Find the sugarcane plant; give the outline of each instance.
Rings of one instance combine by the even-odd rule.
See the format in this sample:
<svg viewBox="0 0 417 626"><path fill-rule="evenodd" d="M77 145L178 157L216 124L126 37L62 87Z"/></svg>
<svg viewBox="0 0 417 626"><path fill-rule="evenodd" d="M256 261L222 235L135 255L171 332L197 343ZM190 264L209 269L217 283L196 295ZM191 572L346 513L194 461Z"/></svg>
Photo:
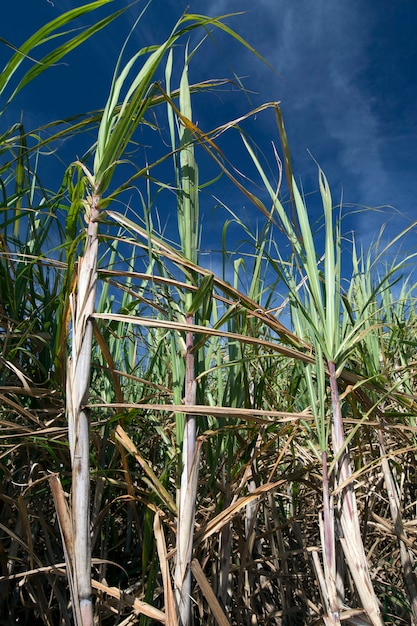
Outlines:
<svg viewBox="0 0 417 626"><path fill-rule="evenodd" d="M77 263L77 283L70 300L72 337L71 344L72 354L67 366L67 404L70 450L72 462L72 557L67 560L67 568L73 572L69 577L75 614L79 623L84 626L92 624L90 523L89 510L89 411L88 407L93 329L93 319L97 289L98 228L103 215L112 216L112 212L105 209L121 190L112 191L105 199L102 195L109 189L115 170L133 135L151 104L161 101L161 93L153 78L165 54L170 51L178 39L196 29L213 25L242 40L219 19L195 15L184 14L173 29L168 39L159 46L141 49L121 68L123 49L117 64L110 92L99 127L92 171L80 160L72 165L75 176L81 176L84 182L73 186L72 213L82 210L86 224L84 251ZM183 475L181 479L178 532L179 546L175 583L178 593L178 613L184 626L190 622L190 566L196 485L198 470L195 416L185 417L183 439ZM196 264L198 216L197 181L197 169L194 161L191 137L183 121L192 117L186 64L182 77L179 93L181 111L179 157L175 145L172 149L179 160L177 172L178 221L184 258ZM185 351L185 405L196 405L193 344L193 331L186 332ZM192 299L188 293L184 299L186 325L192 326L194 312ZM146 163L122 188L127 186L140 176L146 176L150 166ZM135 70L135 66L146 54L150 54L129 85L129 77ZM174 142L173 118L170 114L171 137ZM169 79L172 56L170 56L166 75ZM80 196L78 190L87 189L86 196ZM191 274L188 284L194 285L195 280ZM71 551L66 545L66 555Z"/></svg>
<svg viewBox="0 0 417 626"><path fill-rule="evenodd" d="M295 209L296 222L290 220L248 140L242 135L242 140L256 167L269 194L283 231L293 247L294 257L290 264L284 263L277 250L278 263L272 263L288 288L292 319L297 336L312 346L315 355L314 364L306 364L304 371L316 428L315 438L319 445L323 484L323 517L320 523L323 557L324 575L316 558L314 562L318 572L318 580L323 582L322 593L327 610L324 620L329 624L339 624L344 605L343 576L338 568L337 550L342 549L364 609L372 624L379 626L382 622L379 604L374 591L361 535L355 493L351 479L352 473L348 450L348 441L344 434L339 385L349 355L365 332L362 319L351 328L346 322L347 315L343 312L340 223L334 223L331 193L324 173L319 168L319 183L325 223L325 245L322 257L317 253L306 205L292 176L290 156L280 109L276 104L276 112L287 164L288 182ZM330 389L332 422L328 421L327 378ZM331 440L333 462L329 463L329 448ZM338 493L337 506L334 501L334 492Z"/></svg>
<svg viewBox="0 0 417 626"><path fill-rule="evenodd" d="M185 626L191 623L191 568L199 463L199 449L197 443L197 417L192 414L177 414L177 437L182 448L182 467L178 497L177 540L176 564L174 578L175 590L179 623ZM198 238L199 223L198 216L198 170L194 155L193 137L183 118L192 122L191 96L188 80L188 48L187 46L184 69L181 77L179 97L179 109L181 116L175 124L173 108L168 104L168 116L176 177L177 213L182 256L193 264L197 266L199 245ZM184 406L193 406L197 404L196 361L194 350L194 334L192 328L186 333L183 347L184 367L184 383L179 387L184 389ZM184 294L183 301L185 323L191 327L194 323L193 293L188 291ZM171 49L165 71L167 94L171 95L171 80L173 53ZM197 275L191 271L186 276L186 284L192 287L197 287ZM178 128L179 150L177 148L177 130Z"/></svg>

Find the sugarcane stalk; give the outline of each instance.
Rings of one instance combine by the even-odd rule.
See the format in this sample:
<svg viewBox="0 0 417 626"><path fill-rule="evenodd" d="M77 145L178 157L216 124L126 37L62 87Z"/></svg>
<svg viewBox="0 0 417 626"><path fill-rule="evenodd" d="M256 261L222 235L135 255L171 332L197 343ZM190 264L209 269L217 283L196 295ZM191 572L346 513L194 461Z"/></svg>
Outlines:
<svg viewBox="0 0 417 626"><path fill-rule="evenodd" d="M88 224L84 254L79 261L78 268L77 293L71 300L72 317L72 355L68 362L67 396L69 439L72 470L71 512L74 554L73 565L74 595L72 599L75 609L81 616L81 626L93 626L93 618L91 574L90 505L90 466L89 461L90 419L88 405L91 370L91 357L93 330L91 317L94 311L97 282L98 231L97 220L99 209L99 197L95 194L90 198L87 214Z"/></svg>
<svg viewBox="0 0 417 626"><path fill-rule="evenodd" d="M339 514L341 530L341 544L359 596L366 613L374 626L383 626L378 600L375 593L369 572L369 568L361 535L359 523L359 517L355 493L352 482L352 472L348 454L345 443L343 423L337 379L336 367L334 362L328 361L333 415L333 453L338 460L337 469L337 476L338 484L343 484L344 486L340 495L339 506Z"/></svg>
<svg viewBox="0 0 417 626"><path fill-rule="evenodd" d="M199 447L196 437L197 427L196 416L188 413L184 418L182 437L182 466L178 504L177 533L177 555L175 569L175 591L178 619L180 626L188 626L192 622L191 599L191 566L199 464ZM198 172L194 154L194 146L190 128L192 116L191 95L188 80L188 49L181 79L179 99L181 120L178 129L180 144L179 158L177 159L174 117L172 108L168 106L168 114L174 158L177 187L178 211L178 223L182 252L185 258L193 263L197 263L198 234ZM185 352L184 405L195 406L197 385L195 372L194 333L191 329L186 331ZM193 301L193 292L186 292L184 299L186 324L191 327L195 322L194 316L198 309ZM170 94L170 82L172 66L172 50L168 59L166 73L167 89ZM197 277L192 274L186 277L186 284L196 287Z"/></svg>
<svg viewBox="0 0 417 626"><path fill-rule="evenodd" d="M327 452L322 450L322 469L323 491L323 523L322 527L323 537L323 553L324 573L326 589L327 606L329 623L336 625L340 624L339 605L337 596L336 581L336 557L334 511L333 497L330 493L327 459Z"/></svg>
<svg viewBox="0 0 417 626"><path fill-rule="evenodd" d="M185 417L182 454L183 466L181 477L181 487L179 497L179 506L177 532L177 557L175 573L176 599L180 626L188 626L191 622L191 571L190 567L192 556L194 529L195 508L197 489L199 462L199 447L196 440L196 416L191 414ZM186 332L186 350L185 393L184 402L186 406L196 405L196 388L194 354L193 352L194 336L193 332ZM187 315L186 320L187 324L193 325L193 315Z"/></svg>

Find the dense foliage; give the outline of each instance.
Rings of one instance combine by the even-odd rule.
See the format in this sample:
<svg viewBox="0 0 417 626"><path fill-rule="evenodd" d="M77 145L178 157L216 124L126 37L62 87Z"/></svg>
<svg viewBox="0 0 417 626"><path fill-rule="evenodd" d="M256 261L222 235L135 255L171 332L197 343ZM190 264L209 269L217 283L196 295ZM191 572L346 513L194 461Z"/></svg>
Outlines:
<svg viewBox="0 0 417 626"><path fill-rule="evenodd" d="M108 102L102 112L28 131L20 122L2 132L0 236L0 624L88 624L89 610L98 624L340 624L417 624L417 596L414 570L416 522L416 401L414 381L417 330L414 294L408 267L411 256L386 264L387 250L375 247L363 254L353 240L342 239L341 207L335 207L323 171L317 173L323 215L319 240L295 181L279 104L268 104L246 115L274 113L283 162L276 151L269 156L278 174L275 182L244 130L245 118L211 130L193 124L192 95L217 87L219 81L188 85L188 35L207 28L222 29L236 45L245 45L223 20L184 14L165 43L118 61ZM232 209L212 247L223 251L218 274L201 262L198 159L210 157L219 174L203 192L215 195L220 175L258 211L261 227L254 233ZM117 13L68 39L10 86L24 56L12 53L0 80L0 93L5 103L42 71L100 29L110 27ZM50 190L44 187L40 151L59 137L93 133L96 139L84 159L70 158L62 181ZM216 142L223 133L239 134L260 193L230 164ZM155 164L147 162L140 150L132 150L137 131L159 123L168 127L170 147L159 146ZM20 49L26 55L79 16L109 3L101 0L71 11L43 28ZM230 221L248 242L245 254L227 248ZM160 205L175 207L176 223L161 221ZM173 88L174 64L180 57L183 50L180 84ZM164 80L156 83L156 74L164 67ZM90 584L94 601L88 605Z"/></svg>

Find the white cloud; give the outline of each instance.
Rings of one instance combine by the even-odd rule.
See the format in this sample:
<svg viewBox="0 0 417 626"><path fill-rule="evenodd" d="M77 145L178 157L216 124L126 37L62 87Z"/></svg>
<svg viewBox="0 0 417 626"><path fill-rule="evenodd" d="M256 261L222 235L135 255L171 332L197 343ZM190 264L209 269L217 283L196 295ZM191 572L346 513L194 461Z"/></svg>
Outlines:
<svg viewBox="0 0 417 626"><path fill-rule="evenodd" d="M375 34L374 26L376 13L380 8L359 2L332 3L327 0L317 0L313 3L309 0L257 0L256 4L248 1L218 0L210 4L210 14L247 10L247 16L228 21L279 71L280 78L263 67L257 59L233 44L227 49L230 65L241 75L248 74L245 84L251 89L258 91L262 100L281 100L290 145L300 178L314 171L315 167L307 152L309 150L326 172L333 187L335 198L342 193L346 202L380 205L386 203L405 205L409 198L400 195L397 183L397 174L384 156L385 140L380 120L375 112L372 91L372 73L369 66ZM357 216L355 226L359 235L367 238L378 229L383 218L380 212L365 217ZM265 136L276 134L265 118L263 132ZM207 57L204 63L210 66L213 58ZM191 6L191 10L200 3L196 1ZM368 75L369 83L364 79Z"/></svg>

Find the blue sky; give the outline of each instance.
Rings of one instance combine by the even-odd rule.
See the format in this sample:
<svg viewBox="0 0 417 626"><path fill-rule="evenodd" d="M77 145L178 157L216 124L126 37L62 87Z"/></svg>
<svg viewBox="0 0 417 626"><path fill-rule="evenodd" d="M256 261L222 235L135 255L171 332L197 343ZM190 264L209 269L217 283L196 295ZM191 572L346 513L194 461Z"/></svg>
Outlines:
<svg viewBox="0 0 417 626"><path fill-rule="evenodd" d="M275 73L228 37L217 36L219 47L205 44L191 68L191 79L198 80L210 77L230 77L232 71L242 78L244 85L251 93L251 103L237 92L217 94L212 100L196 101L194 107L199 126L205 130L239 115L262 102L280 100L290 144L295 175L306 193L317 190L317 170L313 156L327 175L336 203L343 196L349 218L345 222L345 230L354 229L365 246L375 239L382 223L388 221L387 233L393 234L417 218L416 204L417 82L415 78L417 63L417 3L413 0L394 2L390 0L314 0L188 0L189 11L214 15L243 11L243 15L229 18L228 23L255 47L275 69ZM53 119L104 106L116 58L125 37L145 2L139 2L113 25L23 92L1 123L11 121L22 109L27 127L40 125ZM2 7L0 35L17 46L37 28L62 12L81 4L76 0L17 0ZM162 41L187 5L177 0L153 0L131 43L140 46ZM272 156L271 141L278 141L274 118L270 115L258 115L248 126L262 148ZM255 216L257 211L236 195L232 200L233 209ZM229 156L239 166L241 151L238 142L231 138L228 142ZM355 212L355 204L375 208L389 205L396 210ZM129 4L124 0L116 0L99 15ZM6 59L9 50L0 48L0 60ZM217 218L208 219L214 233ZM78 155L69 153L63 157L71 159ZM312 212L317 209L312 198Z"/></svg>

